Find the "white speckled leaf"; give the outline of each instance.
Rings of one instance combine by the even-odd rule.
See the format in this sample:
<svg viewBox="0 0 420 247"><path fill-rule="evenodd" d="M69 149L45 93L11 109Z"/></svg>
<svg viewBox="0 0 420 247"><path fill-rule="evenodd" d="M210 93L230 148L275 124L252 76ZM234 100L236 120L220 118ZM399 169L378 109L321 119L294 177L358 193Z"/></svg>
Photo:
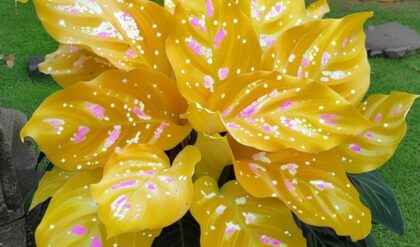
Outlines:
<svg viewBox="0 0 420 247"><path fill-rule="evenodd" d="M373 126L360 134L349 139L335 149L340 155L340 161L343 165L346 171L350 173L366 173L381 167L386 161L390 159L395 152L398 146L404 137L407 130L407 126L405 118L415 100L419 96L398 92L393 92L389 95L373 95L369 97L367 101L359 106L359 109L364 116L373 122Z"/></svg>
<svg viewBox="0 0 420 247"><path fill-rule="evenodd" d="M62 90L49 96L34 113L32 117L21 131L21 138L28 136L33 138L51 162L60 167L69 170L92 169L103 166L110 155L131 143L152 143L164 150L169 150L178 144L187 136L191 129L188 125L184 125L179 116L186 108L186 103L177 91L175 82L163 74L149 70L138 69L128 72L124 72L112 70L104 72L93 81L77 83L73 86Z"/></svg>
<svg viewBox="0 0 420 247"><path fill-rule="evenodd" d="M249 20L240 10L237 5L225 0L199 0L192 3L180 1L177 6L175 14L175 23L169 34L166 47L168 55L175 72L179 89L182 95L190 102L197 103L203 105L211 93L228 79L239 73L244 73L261 68L261 52L255 32Z"/></svg>
<svg viewBox="0 0 420 247"><path fill-rule="evenodd" d="M268 246L295 247L306 246L306 241L301 232L294 222L291 212L282 202L271 198L261 199L256 198L250 195L235 181L231 181L225 184L219 191L216 181L210 177L205 176L197 180L194 184L194 198L191 207L191 212L200 225L201 233L201 237L200 241L202 247L253 246Z"/></svg>
<svg viewBox="0 0 420 247"><path fill-rule="evenodd" d="M265 48L272 46L281 33L290 28L304 23L322 18L329 10L329 8L326 0L321 0L312 4L305 10L305 0L299 0L286 1L282 0L240 0L238 4L243 12L250 18L259 37L261 47Z"/></svg>
<svg viewBox="0 0 420 247"><path fill-rule="evenodd" d="M112 247L116 246L133 247L142 246L146 247L151 246L153 239L159 235L160 229L135 233L128 233L112 238L108 238L105 233L105 228L98 218L97 205L91 200L89 186L93 183L99 181L102 175L101 169L87 172L81 172L74 176L62 187L57 192L51 201L44 217L37 229L35 235L37 246L66 247Z"/></svg>
<svg viewBox="0 0 420 247"><path fill-rule="evenodd" d="M128 232L135 232L150 229L159 229L167 226L177 221L187 212L191 203L193 186L192 177L196 163L200 160L200 153L194 146L188 146L180 152L171 166L165 153L155 146L148 144L136 144L127 146L122 151L111 156L104 169L104 175L101 181L91 187L93 200L99 205L99 214L101 219L105 224L109 237Z"/></svg>
<svg viewBox="0 0 420 247"><path fill-rule="evenodd" d="M371 231L371 214L368 208L363 205L359 198L359 194L348 179L342 166L337 161L337 155L330 151L313 154L305 153L289 149L285 149L277 152L269 153L243 146L236 142L232 138L228 138L234 155L234 167L236 177L245 190L254 196L261 198L273 197L281 200L304 222L311 225L332 227L338 235L350 236L355 241L365 238Z"/></svg>
<svg viewBox="0 0 420 247"><path fill-rule="evenodd" d="M138 68L147 68L156 70L171 75L171 69L164 50L165 43L168 31L169 14L160 6L152 1L140 0L111 1L107 0L33 0L38 16L45 28L52 37L61 43L72 45L83 45L89 47L94 53L106 58L117 68L127 70Z"/></svg>
<svg viewBox="0 0 420 247"><path fill-rule="evenodd" d="M290 75L309 78L323 82L345 98L352 104L358 104L367 92L370 82L370 69L365 46L365 35L363 29L363 25L368 18L372 16L371 12L350 15L342 19L332 19L315 21L289 29L280 36L272 47L265 52L263 59L264 69L269 70L277 70Z"/></svg>
<svg viewBox="0 0 420 247"><path fill-rule="evenodd" d="M107 60L80 46L72 45L60 45L57 51L45 57L45 62L39 64L39 70L44 73L52 76L58 84L64 87L68 87L80 81L88 81L93 79L103 72L114 68Z"/></svg>
<svg viewBox="0 0 420 247"><path fill-rule="evenodd" d="M279 72L255 72L234 78L221 86L211 96L206 106L210 111L220 112L228 132L240 143L267 151L275 151L285 148L292 148L306 152L317 152L330 149L345 141L349 137L355 135L371 126L371 123L360 114L355 107L346 102L342 97L326 86L319 82L312 81L304 78L300 78L283 75Z"/></svg>

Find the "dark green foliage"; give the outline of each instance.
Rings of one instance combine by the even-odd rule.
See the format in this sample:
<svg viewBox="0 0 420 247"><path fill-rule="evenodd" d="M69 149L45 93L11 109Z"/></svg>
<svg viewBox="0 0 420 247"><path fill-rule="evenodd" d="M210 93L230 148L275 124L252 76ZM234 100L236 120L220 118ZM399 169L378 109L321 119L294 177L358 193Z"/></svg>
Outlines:
<svg viewBox="0 0 420 247"><path fill-rule="evenodd" d="M376 244L372 236L370 235L365 239L355 242L351 241L350 237L342 236L337 236L334 230L330 228L323 227L319 227L308 225L299 220L295 215L294 217L297 224L302 230L303 234L307 241L307 246L310 247L376 247Z"/></svg>
<svg viewBox="0 0 420 247"><path fill-rule="evenodd" d="M372 215L372 219L374 223L382 224L394 232L400 235L404 234L404 227L402 215L394 193L390 187L384 182L377 171L361 174L348 174L349 178L360 193L361 200L371 211Z"/></svg>
<svg viewBox="0 0 420 247"><path fill-rule="evenodd" d="M182 218L182 219L168 227L164 228L161 233L159 237L154 240L152 247L196 247L200 246L200 228L198 224L189 212Z"/></svg>

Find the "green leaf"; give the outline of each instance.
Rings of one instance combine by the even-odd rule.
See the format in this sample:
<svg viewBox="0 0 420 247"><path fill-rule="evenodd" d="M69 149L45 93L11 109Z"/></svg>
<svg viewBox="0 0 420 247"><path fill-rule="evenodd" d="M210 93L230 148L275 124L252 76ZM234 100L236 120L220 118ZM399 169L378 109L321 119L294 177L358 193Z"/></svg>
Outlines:
<svg viewBox="0 0 420 247"><path fill-rule="evenodd" d="M384 225L392 231L400 235L404 234L404 227L403 218L395 196L392 190L382 179L377 171L360 174L348 174L351 181L360 193L361 201L371 210L372 216L372 221L375 223Z"/></svg>
<svg viewBox="0 0 420 247"><path fill-rule="evenodd" d="M183 218L171 225L163 229L160 235L154 241L152 247L195 247L200 246L200 227L192 215L188 212Z"/></svg>
<svg viewBox="0 0 420 247"><path fill-rule="evenodd" d="M164 0L153 0L153 2L154 2L162 6L163 6L164 2Z"/></svg>
<svg viewBox="0 0 420 247"><path fill-rule="evenodd" d="M308 247L369 247L375 247L377 246L372 236L370 235L366 238L362 240L356 242L352 242L350 237L344 236L338 236L333 229L325 227L318 227L306 224L300 220L294 215L296 223L302 231L305 238L306 238Z"/></svg>

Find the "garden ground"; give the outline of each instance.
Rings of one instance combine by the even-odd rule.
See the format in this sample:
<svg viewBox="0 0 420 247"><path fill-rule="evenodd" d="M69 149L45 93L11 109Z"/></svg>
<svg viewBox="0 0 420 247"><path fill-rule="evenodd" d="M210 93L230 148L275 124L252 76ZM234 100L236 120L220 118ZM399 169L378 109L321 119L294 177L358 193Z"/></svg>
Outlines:
<svg viewBox="0 0 420 247"><path fill-rule="evenodd" d="M1 0L0 5L0 54L4 55L15 54L16 58L14 67L10 69L0 62L0 106L14 108L22 111L29 117L38 106L46 97L60 88L48 77L28 73L27 63L29 56L47 54L52 52L56 49L57 45L44 30L37 18L32 4L15 6L15 0ZM380 171L385 181L394 189L405 219L405 234L401 237L380 226L374 226L373 235L379 247L409 247L420 246L420 158L420 143L418 138L420 134L420 101L416 102L408 116L409 130L406 137L398 149L396 154ZM392 91L400 91L420 94L420 54L418 53L402 60L391 60L383 58L370 58L372 69L372 83L369 94L377 93L386 94ZM355 0L330 0L331 12L328 17L341 17L349 13L370 10L375 11L375 15L366 25L373 25L395 20L410 26L420 32L420 0L407 0L403 3L389 4L380 4L378 0L372 0L361 3Z"/></svg>

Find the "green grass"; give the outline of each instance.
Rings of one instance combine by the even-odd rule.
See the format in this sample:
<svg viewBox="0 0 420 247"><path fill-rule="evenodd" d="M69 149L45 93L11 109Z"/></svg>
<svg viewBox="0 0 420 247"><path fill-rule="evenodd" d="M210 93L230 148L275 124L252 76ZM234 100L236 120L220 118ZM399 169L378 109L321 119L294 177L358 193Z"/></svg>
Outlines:
<svg viewBox="0 0 420 247"><path fill-rule="evenodd" d="M8 70L4 64L0 65L0 101L2 106L15 108L22 111L29 117L43 99L59 88L49 77L29 74L27 70L27 61L30 56L46 54L54 51L57 45L43 29L36 16L32 4L20 5L16 8L13 0L1 0L0 5L0 10L2 14L0 21L0 54L16 54L15 66ZM401 238L382 227L374 226L373 235L380 247L413 246L420 246L420 162L418 154L420 154L420 144L418 138L420 134L420 104L418 101L413 107L408 117L409 130L406 137L400 146L396 154L380 171L386 181L395 191L405 219L406 232ZM401 91L420 94L420 72L414 68L420 68L420 54L416 54L402 60L391 60L383 58L370 59L372 70L372 84L369 94L378 93L387 94L391 91ZM377 24L389 21L397 20L414 28L420 32L420 1L407 1L401 4L379 4L373 0L366 3L360 3L353 0L330 0L332 12L329 17L341 17L349 13L360 11L375 10L375 17L368 21L368 25Z"/></svg>

